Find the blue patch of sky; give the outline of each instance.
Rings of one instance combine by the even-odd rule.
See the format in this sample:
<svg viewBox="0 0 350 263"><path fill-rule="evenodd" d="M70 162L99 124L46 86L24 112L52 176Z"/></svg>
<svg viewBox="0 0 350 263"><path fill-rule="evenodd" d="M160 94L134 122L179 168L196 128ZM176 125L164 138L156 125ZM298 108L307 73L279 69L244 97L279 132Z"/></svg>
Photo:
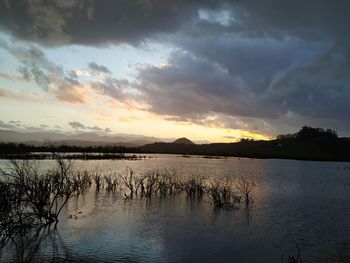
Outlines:
<svg viewBox="0 0 350 263"><path fill-rule="evenodd" d="M138 47L138 48L127 45L117 45L105 47L93 47L72 45L55 48L45 49L46 54L50 60L59 65L63 66L65 70L87 69L89 63L93 62L100 65L106 66L111 71L113 76L117 78L124 79L133 80L137 72L136 69L146 65L154 65L166 63L172 48L168 46L155 43L151 43L146 46Z"/></svg>
<svg viewBox="0 0 350 263"><path fill-rule="evenodd" d="M6 72L13 71L11 72L17 71L19 65L16 59L14 59L12 55L5 49L0 46L0 72ZM1 43L1 42L6 43L10 43L11 39L8 35L5 34L0 31L0 45Z"/></svg>
<svg viewBox="0 0 350 263"><path fill-rule="evenodd" d="M36 84L32 82L6 78L0 75L0 88L6 89L12 91L18 91L22 90L23 91L32 92L43 93L42 89L39 89ZM0 46L0 72L6 74L10 74L21 76L19 72L19 68L21 64L10 52ZM14 40L8 35L0 31L0 41L3 41L5 43L12 43Z"/></svg>

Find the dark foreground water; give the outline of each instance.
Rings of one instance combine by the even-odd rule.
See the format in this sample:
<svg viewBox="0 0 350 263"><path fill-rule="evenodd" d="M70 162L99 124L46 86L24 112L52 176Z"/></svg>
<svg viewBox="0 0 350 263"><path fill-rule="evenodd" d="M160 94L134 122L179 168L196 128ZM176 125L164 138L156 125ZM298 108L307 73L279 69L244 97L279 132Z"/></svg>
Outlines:
<svg viewBox="0 0 350 263"><path fill-rule="evenodd" d="M111 193L91 191L72 199L62 214L56 231L43 231L29 241L27 247L22 251L14 246L7 246L2 253L1 262L15 261L18 254L24 258L35 262L44 261L121 262L287 262L288 255L296 255L298 247L301 251L304 262L336 262L338 254L346 254L350 249L350 163L311 162L287 160L264 160L235 158L219 159L208 159L197 157L186 158L174 155L151 155L155 158L135 161L77 161L75 165L76 169L124 172L127 166L138 173L154 169L172 168L180 175L196 175L208 178L222 179L228 177L234 179L243 176L257 183L253 195L255 203L247 210L243 205L238 211L217 209L205 199L189 199L184 195L162 198L125 200L120 196ZM42 161L42 167L50 166L50 161ZM0 167L6 166L6 161L0 160Z"/></svg>

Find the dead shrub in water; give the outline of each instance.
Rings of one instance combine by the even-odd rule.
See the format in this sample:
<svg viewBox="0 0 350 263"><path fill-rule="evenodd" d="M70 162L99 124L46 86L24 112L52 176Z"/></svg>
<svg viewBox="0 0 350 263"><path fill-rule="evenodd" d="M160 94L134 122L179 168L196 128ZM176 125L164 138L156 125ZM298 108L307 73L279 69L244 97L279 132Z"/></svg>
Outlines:
<svg viewBox="0 0 350 263"><path fill-rule="evenodd" d="M124 185L126 188L127 192L123 193L126 198L133 198L133 194L137 194L137 180L135 177L133 170L129 168L126 169L126 174L124 175L120 175L121 180Z"/></svg>
<svg viewBox="0 0 350 263"><path fill-rule="evenodd" d="M74 186L78 193L81 193L85 191L91 187L92 185L92 181L90 175L88 171L84 171L82 172L78 171L73 177L72 179Z"/></svg>
<svg viewBox="0 0 350 263"><path fill-rule="evenodd" d="M26 209L25 205L22 201L22 197L23 193L22 190L15 187L10 183L4 182L0 182L0 253L2 248L6 245L8 241L16 241L18 237L25 236L36 224L35 219L36 221L35 215ZM1 258L1 252L0 255Z"/></svg>
<svg viewBox="0 0 350 263"><path fill-rule="evenodd" d="M255 183L246 179L242 177L241 177L236 186L237 189L244 199L246 206L249 206L253 201L252 196L251 198L251 193L254 187L255 187Z"/></svg>
<svg viewBox="0 0 350 263"><path fill-rule="evenodd" d="M105 187L106 190L110 192L116 192L117 187L118 183L118 179L116 177L114 173L112 174L107 174L104 176L104 180L106 184Z"/></svg>
<svg viewBox="0 0 350 263"><path fill-rule="evenodd" d="M143 175L139 181L140 184L139 189L140 187L141 196L144 197L150 197L155 193L157 192L157 187L159 175L158 171L148 171Z"/></svg>
<svg viewBox="0 0 350 263"><path fill-rule="evenodd" d="M177 191L177 178L176 174L174 170L172 171L168 170L164 170L161 174L161 172L158 173L158 178L157 176L158 181L157 188L157 192L158 192L160 196L164 196L171 195Z"/></svg>
<svg viewBox="0 0 350 263"><path fill-rule="evenodd" d="M188 196L193 196L198 195L200 196L204 194L206 188L205 187L202 179L193 178L186 180L183 184L183 188L186 192Z"/></svg>
<svg viewBox="0 0 350 263"><path fill-rule="evenodd" d="M10 160L10 166L9 171L4 174L14 188L21 192L20 200L17 201L26 207L26 209L36 216L37 219L43 223L50 224L54 222L58 223L58 217L61 211L69 199L79 190L78 185L74 184L72 171L73 161L65 160L58 155L55 156L57 163L57 168L45 171L40 171L38 164L34 161L26 160Z"/></svg>
<svg viewBox="0 0 350 263"><path fill-rule="evenodd" d="M101 176L96 172L92 174L92 177L95 184L96 190L99 191L102 184Z"/></svg>
<svg viewBox="0 0 350 263"><path fill-rule="evenodd" d="M301 255L301 248L300 250L299 246L297 246L297 254L296 258L293 254L293 256L288 256L288 263L303 263L303 261Z"/></svg>
<svg viewBox="0 0 350 263"><path fill-rule="evenodd" d="M37 232L46 227L50 228L51 224L55 222L57 224L59 214L70 198L76 193L85 187L88 183L87 177L83 175L74 179L72 172L72 162L64 160L56 155L57 167L54 169L44 171L39 169L38 162L31 160L10 160L8 169L0 171L2 181L0 181L0 256L1 250L9 241L19 250L19 260L23 262L24 249L28 244L32 243L29 239L33 233Z"/></svg>
<svg viewBox="0 0 350 263"><path fill-rule="evenodd" d="M237 208L237 205L240 201L241 197L236 194L232 189L231 185L229 183L211 182L208 188L207 187L207 192L213 203L216 208L223 208L227 209L232 208Z"/></svg>

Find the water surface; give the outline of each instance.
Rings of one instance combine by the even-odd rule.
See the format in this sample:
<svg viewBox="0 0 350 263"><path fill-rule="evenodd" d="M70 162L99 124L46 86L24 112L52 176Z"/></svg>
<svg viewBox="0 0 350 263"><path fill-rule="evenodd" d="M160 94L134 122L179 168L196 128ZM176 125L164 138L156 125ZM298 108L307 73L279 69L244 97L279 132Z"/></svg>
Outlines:
<svg viewBox="0 0 350 263"><path fill-rule="evenodd" d="M127 168L132 168L137 174L154 169L174 169L178 175L185 176L192 175L208 178L219 179L230 178L234 180L242 176L257 183L257 187L253 190L254 203L248 210L243 206L237 211L218 209L214 209L212 204L205 199L189 199L184 194L163 198L124 200L120 195L111 193L90 191L76 198L71 199L61 216L57 231L51 231L33 239L34 249L25 251L25 256L35 261L64 260L91 262L99 261L112 262L259 262L287 262L287 255L296 255L298 246L305 262L317 262L325 258L341 247L346 247L350 240L350 169L350 163L320 162L285 160L266 160L235 158L209 159L200 157L187 158L175 155L150 155L147 159L132 161L121 160L75 161L75 169L84 169L104 172L109 171L124 173ZM14 246L6 247L1 258L2 262L15 260L16 250ZM50 167L52 161L41 161L42 167ZM0 160L0 167L6 167L6 160Z"/></svg>

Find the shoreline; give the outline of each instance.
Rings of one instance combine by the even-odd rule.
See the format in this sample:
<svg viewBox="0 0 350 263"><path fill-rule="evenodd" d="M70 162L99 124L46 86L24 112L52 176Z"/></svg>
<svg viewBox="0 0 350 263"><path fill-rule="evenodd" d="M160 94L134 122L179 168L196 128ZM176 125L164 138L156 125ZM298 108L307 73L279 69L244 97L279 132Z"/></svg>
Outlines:
<svg viewBox="0 0 350 263"><path fill-rule="evenodd" d="M255 155L249 155L239 154L235 155L219 154L211 155L213 154L200 154L202 153L194 154L173 153L151 152L145 152L141 153L137 152L124 153L102 152L104 153L96 152L54 152L62 154L63 159L80 160L144 160L152 157L146 155L154 154L165 155L176 155L181 158L200 158L218 160L224 160L227 158L245 158L249 159L272 160L287 160L306 161L329 162L350 162L350 158L319 158L297 157L277 156ZM0 160L20 159L25 160L51 160L55 159L53 153L49 152L31 152L29 153L0 153Z"/></svg>

